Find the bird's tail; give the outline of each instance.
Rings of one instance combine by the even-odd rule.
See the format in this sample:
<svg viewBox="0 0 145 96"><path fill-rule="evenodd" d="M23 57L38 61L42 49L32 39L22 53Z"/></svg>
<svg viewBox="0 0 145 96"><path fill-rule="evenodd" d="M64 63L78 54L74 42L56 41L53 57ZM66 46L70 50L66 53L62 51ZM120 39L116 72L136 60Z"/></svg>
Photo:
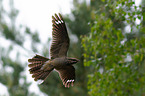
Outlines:
<svg viewBox="0 0 145 96"><path fill-rule="evenodd" d="M47 62L49 59L48 58L38 55L34 56L32 59L28 59L28 62L31 64L27 65L30 67L29 72L30 70L30 74L34 74L32 76L36 82L38 80L43 80L44 81L49 74L53 69L52 67L51 70L42 70L42 68L46 61Z"/></svg>

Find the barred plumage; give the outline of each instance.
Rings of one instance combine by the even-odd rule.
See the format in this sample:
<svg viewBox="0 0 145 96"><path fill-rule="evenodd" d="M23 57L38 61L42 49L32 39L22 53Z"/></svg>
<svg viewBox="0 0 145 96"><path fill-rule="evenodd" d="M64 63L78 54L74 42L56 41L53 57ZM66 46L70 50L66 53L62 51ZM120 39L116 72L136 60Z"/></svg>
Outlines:
<svg viewBox="0 0 145 96"><path fill-rule="evenodd" d="M27 59L29 60L27 61L31 63L28 65L31 69L29 69L30 73L30 74L34 74L32 76L36 82L38 79L45 80L46 78L53 69L51 70L46 71L42 70L41 71L41 67L45 64L45 62L49 60L49 59L42 56L37 55L35 56L31 59Z"/></svg>
<svg viewBox="0 0 145 96"><path fill-rule="evenodd" d="M69 39L67 31L64 20L63 19L60 13L59 16L55 14L55 18L53 15L52 17L53 21L52 19L53 26L52 33L53 39L50 51L51 57L51 58L55 58L65 56L67 55L67 53L69 46ZM59 22L61 23L56 23Z"/></svg>
<svg viewBox="0 0 145 96"><path fill-rule="evenodd" d="M52 16L52 21L53 25L52 32L52 38L53 38L51 46L50 53L51 59L49 59L45 57L37 55L27 61L31 63L28 66L30 67L29 72L30 70L30 74L34 74L31 76L33 77L35 81L40 80L45 80L52 70L54 69L58 72L60 77L62 81L64 86L67 87L73 86L73 85L75 81L75 68L71 65L77 63L79 60L75 58L71 58L67 57L67 53L69 46L69 42L70 42L67 31L64 20L63 19L60 13L58 14L60 15L54 14L56 15Z"/></svg>

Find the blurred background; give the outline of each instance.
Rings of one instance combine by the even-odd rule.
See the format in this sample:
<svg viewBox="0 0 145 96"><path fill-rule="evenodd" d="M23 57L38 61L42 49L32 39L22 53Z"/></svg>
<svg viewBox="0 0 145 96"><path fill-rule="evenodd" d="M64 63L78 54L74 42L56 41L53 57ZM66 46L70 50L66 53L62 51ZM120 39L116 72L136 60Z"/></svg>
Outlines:
<svg viewBox="0 0 145 96"><path fill-rule="evenodd" d="M50 0L52 1L44 0L0 0L0 96L145 96L145 0ZM56 13L60 13L63 15L68 31L71 42L68 54L69 57L74 57L80 59L80 62L75 65L76 73L76 81L74 87L69 88L65 88L62 84L57 72L53 71L49 76L44 83L40 85L36 82L33 79L29 73L28 63L27 60L37 54L49 57L49 51L52 38L52 28L51 17Z"/></svg>

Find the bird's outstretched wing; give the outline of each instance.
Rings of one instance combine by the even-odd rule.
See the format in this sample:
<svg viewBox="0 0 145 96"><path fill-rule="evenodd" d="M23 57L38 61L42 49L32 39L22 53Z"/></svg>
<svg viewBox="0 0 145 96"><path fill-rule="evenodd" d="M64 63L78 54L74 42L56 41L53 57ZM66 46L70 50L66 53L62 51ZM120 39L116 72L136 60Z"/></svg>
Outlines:
<svg viewBox="0 0 145 96"><path fill-rule="evenodd" d="M70 84L72 87L75 81L75 68L72 66L66 66L62 68L58 70L57 70L62 81L64 86L66 87L70 87Z"/></svg>
<svg viewBox="0 0 145 96"><path fill-rule="evenodd" d="M52 59L55 58L59 57L63 57L67 55L67 53L69 46L69 39L67 31L64 20L63 19L60 13L58 16L56 13L55 16L52 16L52 21L53 25L51 26L53 26L52 33L52 38L53 38L51 46L50 53Z"/></svg>

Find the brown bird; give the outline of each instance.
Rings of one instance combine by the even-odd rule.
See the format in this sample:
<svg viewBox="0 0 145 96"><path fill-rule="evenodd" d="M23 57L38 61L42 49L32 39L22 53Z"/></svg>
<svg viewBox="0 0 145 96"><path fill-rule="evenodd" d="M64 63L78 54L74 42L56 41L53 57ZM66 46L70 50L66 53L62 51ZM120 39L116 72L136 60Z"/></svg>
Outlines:
<svg viewBox="0 0 145 96"><path fill-rule="evenodd" d="M52 41L50 52L51 59L49 59L45 57L38 55L34 56L32 59L28 59L28 62L31 64L27 65L30 67L29 72L30 70L30 74L34 74L32 76L36 82L38 80L42 80L44 81L52 70L54 69L58 72L60 77L62 81L64 86L67 87L73 86L73 85L75 81L75 69L72 65L78 62L79 60L75 58L73 58L67 57L67 53L69 46L69 40L70 42L68 35L64 20L63 19L61 14L59 12L59 15L55 14L55 16L52 16L53 29L52 30L52 36L53 40Z"/></svg>

